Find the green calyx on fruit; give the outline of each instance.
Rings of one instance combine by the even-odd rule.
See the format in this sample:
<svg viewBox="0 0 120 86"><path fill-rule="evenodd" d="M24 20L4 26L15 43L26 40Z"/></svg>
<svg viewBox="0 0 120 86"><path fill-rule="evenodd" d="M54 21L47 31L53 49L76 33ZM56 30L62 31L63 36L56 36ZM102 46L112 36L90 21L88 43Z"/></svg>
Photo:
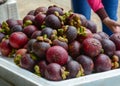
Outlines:
<svg viewBox="0 0 120 86"><path fill-rule="evenodd" d="M41 42L45 41L43 42L48 42L50 45L52 43L50 39L47 38L47 35L43 35L45 36L38 36L37 39L36 37L37 41Z"/></svg>
<svg viewBox="0 0 120 86"><path fill-rule="evenodd" d="M18 54L14 57L14 63L19 66L20 65L20 61L22 57L22 55Z"/></svg>
<svg viewBox="0 0 120 86"><path fill-rule="evenodd" d="M113 55L112 58L112 69L114 69L119 68L120 64L119 66L119 57L115 55Z"/></svg>
<svg viewBox="0 0 120 86"><path fill-rule="evenodd" d="M26 20L23 26L25 27L29 25L32 25L32 21L31 20L27 20L27 22Z"/></svg>
<svg viewBox="0 0 120 86"><path fill-rule="evenodd" d="M1 28L0 32L8 34L10 34L10 29L7 23L6 22L2 22L2 30Z"/></svg>
<svg viewBox="0 0 120 86"><path fill-rule="evenodd" d="M38 65L35 65L34 67L35 73L36 75L41 76L40 69Z"/></svg>
<svg viewBox="0 0 120 86"><path fill-rule="evenodd" d="M84 76L84 70L80 64L80 69L77 74L76 77Z"/></svg>
<svg viewBox="0 0 120 86"><path fill-rule="evenodd" d="M77 32L79 35L86 36L85 30L86 28L82 26L79 26L81 27L77 29Z"/></svg>
<svg viewBox="0 0 120 86"><path fill-rule="evenodd" d="M61 69L61 75L63 80L65 80L69 74L68 70L67 72L66 69L67 68L63 67Z"/></svg>

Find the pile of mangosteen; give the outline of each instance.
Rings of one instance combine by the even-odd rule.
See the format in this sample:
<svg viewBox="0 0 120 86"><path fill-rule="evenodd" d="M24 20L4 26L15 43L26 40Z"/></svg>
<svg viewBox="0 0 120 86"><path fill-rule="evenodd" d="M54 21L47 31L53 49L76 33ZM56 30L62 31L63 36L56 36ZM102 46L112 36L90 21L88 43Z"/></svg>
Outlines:
<svg viewBox="0 0 120 86"><path fill-rule="evenodd" d="M27 70L35 74L48 80L57 81L63 80L80 77L91 74L101 72L112 70L118 68L119 68L120 62L120 33L115 33L110 36L104 32L99 32L98 33L96 24L92 21L91 20L87 20L85 16L80 14L74 13L71 11L64 12L63 8L53 5L54 6L44 7L39 7L34 10L29 11L25 16L23 19L16 20L11 18L4 21L0 24L0 51L2 56L5 57L9 58L9 57L13 58L15 64L22 68Z"/></svg>

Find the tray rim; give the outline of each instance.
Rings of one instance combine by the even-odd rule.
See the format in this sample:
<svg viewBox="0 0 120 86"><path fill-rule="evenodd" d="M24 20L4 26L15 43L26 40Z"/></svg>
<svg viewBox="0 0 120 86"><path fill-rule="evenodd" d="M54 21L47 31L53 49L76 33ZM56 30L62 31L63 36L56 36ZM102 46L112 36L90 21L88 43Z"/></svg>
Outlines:
<svg viewBox="0 0 120 86"><path fill-rule="evenodd" d="M68 84L66 85L70 86L79 85L84 85L84 84L93 82L98 81L104 81L111 78L120 76L120 70L119 68L117 69L112 70L100 73L97 73L84 76L76 78L66 80L58 81L50 81L36 75L26 70L19 67L13 63L13 59L0 56L0 67L4 68L5 70L11 72L16 75L20 77L25 79L25 80L30 82L36 85L37 86L59 86ZM25 86L27 86L26 84ZM30 76L27 76L28 75Z"/></svg>

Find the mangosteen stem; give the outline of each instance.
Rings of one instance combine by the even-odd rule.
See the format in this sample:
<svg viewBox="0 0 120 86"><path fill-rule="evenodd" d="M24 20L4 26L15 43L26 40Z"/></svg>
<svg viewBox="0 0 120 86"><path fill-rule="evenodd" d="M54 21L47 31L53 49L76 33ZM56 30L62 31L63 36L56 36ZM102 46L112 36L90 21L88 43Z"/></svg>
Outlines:
<svg viewBox="0 0 120 86"><path fill-rule="evenodd" d="M37 60L37 56L34 55L36 54L31 53L30 55L33 60Z"/></svg>
<svg viewBox="0 0 120 86"><path fill-rule="evenodd" d="M10 29L7 23L5 22L2 23L2 28L5 33L10 34Z"/></svg>
<svg viewBox="0 0 120 86"><path fill-rule="evenodd" d="M19 66L20 65L20 61L22 57L20 54L17 54L14 58L14 63Z"/></svg>
<svg viewBox="0 0 120 86"><path fill-rule="evenodd" d="M67 19L73 12L74 11L70 10L69 11L64 13L64 14L66 17Z"/></svg>
<svg viewBox="0 0 120 86"><path fill-rule="evenodd" d="M77 32L79 35L86 36L85 29L85 27L81 26L82 27L78 28Z"/></svg>
<svg viewBox="0 0 120 86"><path fill-rule="evenodd" d="M84 76L84 71L81 65L80 64L80 69L77 74L76 77Z"/></svg>
<svg viewBox="0 0 120 86"><path fill-rule="evenodd" d="M59 14L59 12L55 11L54 13L57 17L61 16Z"/></svg>
<svg viewBox="0 0 120 86"><path fill-rule="evenodd" d="M12 48L12 50L8 56L9 57L15 57L13 55L15 54L16 50L17 49Z"/></svg>
<svg viewBox="0 0 120 86"><path fill-rule="evenodd" d="M43 36L39 36L35 39L38 39L36 40L42 42L44 40Z"/></svg>
<svg viewBox="0 0 120 86"><path fill-rule="evenodd" d="M113 55L112 60L112 69L115 69L119 67L120 66L119 63L119 57L115 55Z"/></svg>
<svg viewBox="0 0 120 86"><path fill-rule="evenodd" d="M68 42L67 39L60 36L59 35L58 40L59 40L63 42Z"/></svg>
<svg viewBox="0 0 120 86"><path fill-rule="evenodd" d="M58 29L58 33L61 35L63 35L64 31L63 29Z"/></svg>
<svg viewBox="0 0 120 86"><path fill-rule="evenodd" d="M0 27L0 32L3 33L5 32L5 30L1 28Z"/></svg>
<svg viewBox="0 0 120 86"><path fill-rule="evenodd" d="M101 53L104 53L104 49L101 49Z"/></svg>
<svg viewBox="0 0 120 86"><path fill-rule="evenodd" d="M114 61L118 62L119 61L119 57L117 55L113 55L112 57L112 61L113 61L116 62Z"/></svg>
<svg viewBox="0 0 120 86"><path fill-rule="evenodd" d="M41 76L40 69L38 65L35 65L34 67L35 73L36 75Z"/></svg>
<svg viewBox="0 0 120 86"><path fill-rule="evenodd" d="M26 20L23 26L25 27L29 25L32 25L32 21L31 20L27 20L27 22Z"/></svg>
<svg viewBox="0 0 120 86"><path fill-rule="evenodd" d="M57 31L55 30L52 31L51 40L57 39Z"/></svg>
<svg viewBox="0 0 120 86"><path fill-rule="evenodd" d="M41 25L42 30L43 29L47 26L43 24L44 25Z"/></svg>
<svg viewBox="0 0 120 86"><path fill-rule="evenodd" d="M61 69L61 75L63 80L65 80L69 74L68 70L67 72L66 69L67 68L63 67Z"/></svg>
<svg viewBox="0 0 120 86"><path fill-rule="evenodd" d="M119 67L119 63L117 62L112 62L112 69L120 68Z"/></svg>

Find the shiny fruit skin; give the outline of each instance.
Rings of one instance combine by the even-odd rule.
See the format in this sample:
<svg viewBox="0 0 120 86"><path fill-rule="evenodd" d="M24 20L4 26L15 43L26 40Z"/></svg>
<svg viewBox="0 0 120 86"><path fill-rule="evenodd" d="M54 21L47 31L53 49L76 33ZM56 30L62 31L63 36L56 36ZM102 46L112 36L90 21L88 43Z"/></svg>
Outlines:
<svg viewBox="0 0 120 86"><path fill-rule="evenodd" d="M69 43L73 41L77 38L77 28L73 26L68 26L67 30L65 32L66 38L67 38Z"/></svg>
<svg viewBox="0 0 120 86"><path fill-rule="evenodd" d="M31 34L32 34L36 31L38 30L36 26L34 25L29 25L25 27L24 26L23 32L30 38L31 38Z"/></svg>
<svg viewBox="0 0 120 86"><path fill-rule="evenodd" d="M55 81L59 81L62 80L61 73L61 66L59 64L55 63L51 63L46 67L45 74L45 78L49 80Z"/></svg>
<svg viewBox="0 0 120 86"><path fill-rule="evenodd" d="M34 31L31 36L31 39L35 39L39 36L41 36L41 31L39 30L35 31Z"/></svg>
<svg viewBox="0 0 120 86"><path fill-rule="evenodd" d="M18 49L24 47L24 44L25 46L28 41L28 37L26 36L27 35L22 32L15 32L11 34L9 38L10 44L12 47Z"/></svg>
<svg viewBox="0 0 120 86"><path fill-rule="evenodd" d="M52 45L54 46L58 45L56 46L60 46L63 47L67 52L68 48L68 44L66 42L56 39L52 41Z"/></svg>
<svg viewBox="0 0 120 86"><path fill-rule="evenodd" d="M94 61L95 69L96 72L102 72L106 71L111 70L112 64L110 58L105 54L99 54Z"/></svg>
<svg viewBox="0 0 120 86"><path fill-rule="evenodd" d="M33 70L35 64L35 61L31 58L30 54L24 54L20 60L20 67L30 71L34 71Z"/></svg>
<svg viewBox="0 0 120 86"><path fill-rule="evenodd" d="M88 29L85 29L84 32L84 34L79 34L77 35L77 39L75 39L81 43L87 38L92 38L93 37L93 33Z"/></svg>
<svg viewBox="0 0 120 86"><path fill-rule="evenodd" d="M46 56L46 58L49 63L54 63L52 62L57 63L59 63L57 64L63 65L67 63L68 57L68 53L67 52L63 47L59 46L54 46L50 47L47 51Z"/></svg>
<svg viewBox="0 0 120 86"><path fill-rule="evenodd" d="M81 64L84 70L85 75L91 74L93 72L94 68L94 64L93 60L89 57L85 55L81 55L77 57L76 60L77 61Z"/></svg>
<svg viewBox="0 0 120 86"><path fill-rule="evenodd" d="M84 51L86 55L91 56L89 57L93 58L101 53L102 47L102 45L100 41L94 38L88 38L84 40L82 44L83 48Z"/></svg>
<svg viewBox="0 0 120 86"><path fill-rule="evenodd" d="M0 46L0 51L3 56L9 56L12 51L12 47L10 46L9 39L5 39L1 41Z"/></svg>
<svg viewBox="0 0 120 86"><path fill-rule="evenodd" d="M61 22L59 18L53 14L49 15L48 15L45 20L45 25L48 27L50 27L54 29L60 29L62 25L61 26Z"/></svg>
<svg viewBox="0 0 120 86"><path fill-rule="evenodd" d="M77 75L81 68L81 64L80 64L76 61L74 60L72 60L68 62L66 66L66 68L69 73L68 78L67 76L68 79L72 78L76 78L76 74Z"/></svg>
<svg viewBox="0 0 120 86"><path fill-rule="evenodd" d="M46 60L40 60L38 63L38 65L40 69L40 73L42 77L45 77L45 72L47 65L47 64Z"/></svg>
<svg viewBox="0 0 120 86"><path fill-rule="evenodd" d="M47 50L52 46L48 43L46 42L39 42L37 41L33 43L32 46L32 51L35 55L39 57L39 59L45 59L46 54Z"/></svg>
<svg viewBox="0 0 120 86"><path fill-rule="evenodd" d="M45 12L49 9L45 7L39 7L35 9L34 13L35 17L38 13L47 13Z"/></svg>

